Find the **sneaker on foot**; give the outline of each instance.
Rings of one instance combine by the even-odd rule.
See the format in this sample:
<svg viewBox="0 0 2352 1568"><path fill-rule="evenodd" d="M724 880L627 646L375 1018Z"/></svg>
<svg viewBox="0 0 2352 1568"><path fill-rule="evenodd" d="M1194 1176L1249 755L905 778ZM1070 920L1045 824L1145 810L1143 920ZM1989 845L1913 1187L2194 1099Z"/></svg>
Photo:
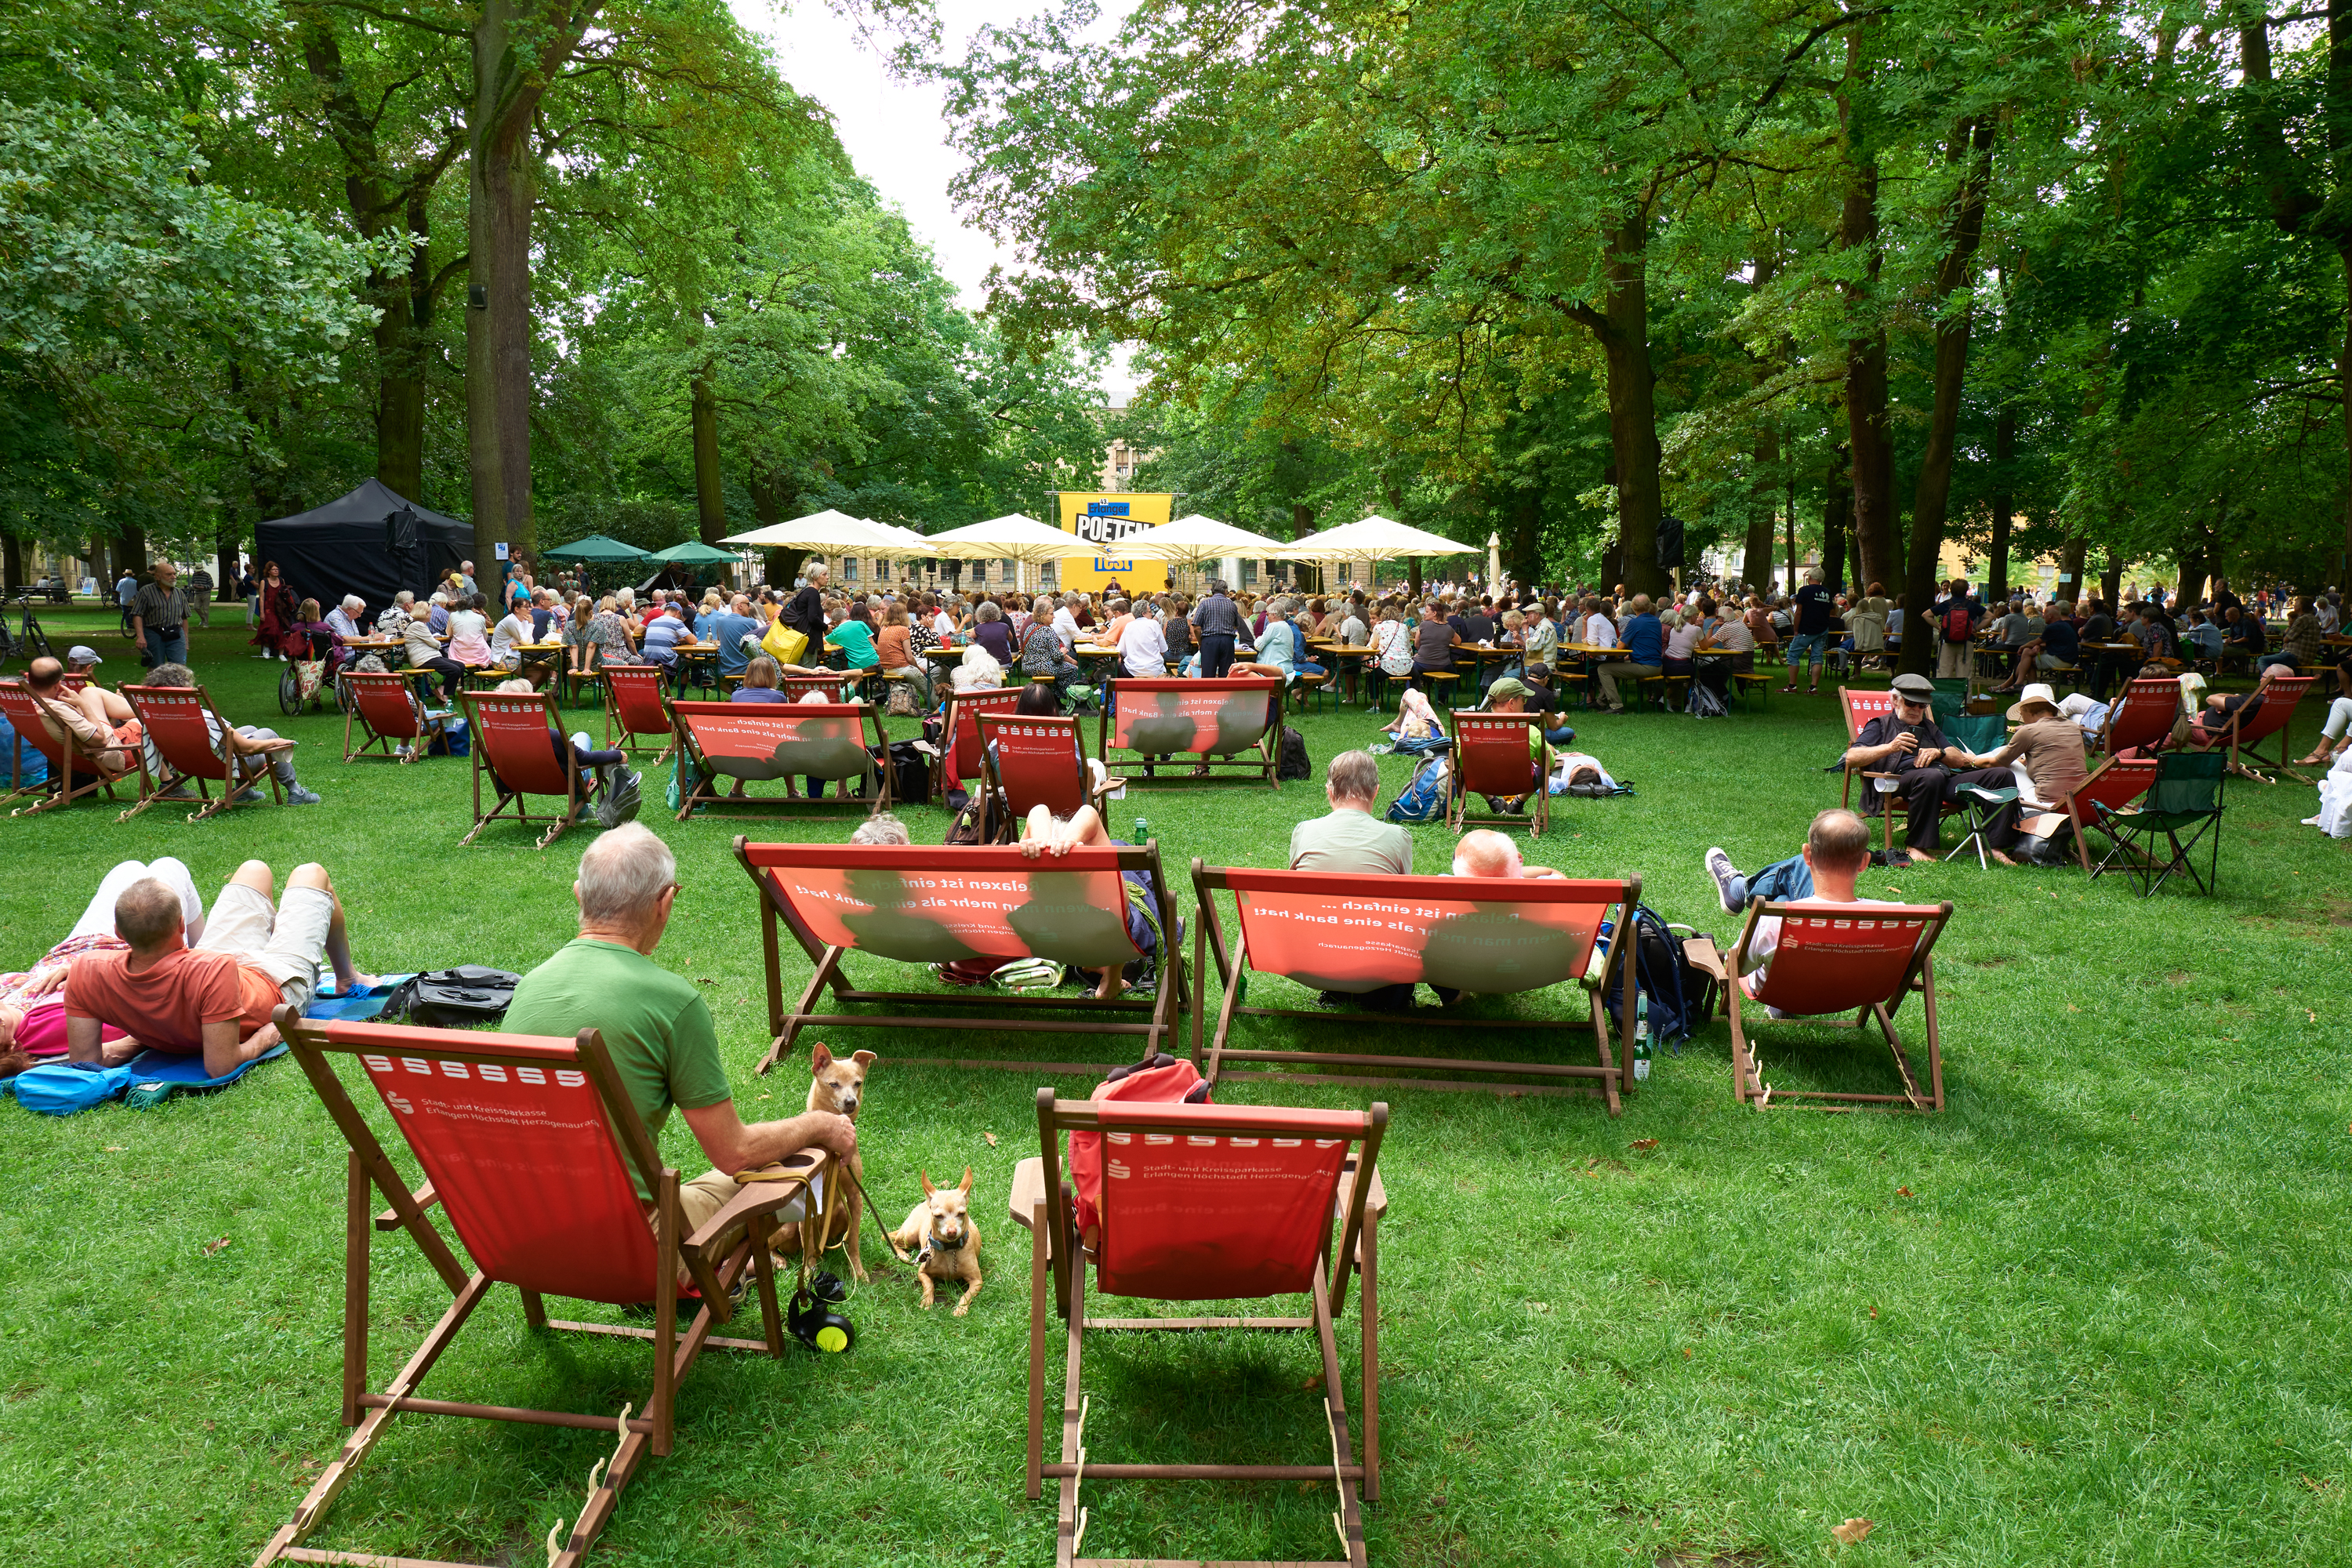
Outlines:
<svg viewBox="0 0 2352 1568"><path fill-rule="evenodd" d="M251 786L237 794L232 797L231 803L239 805L258 804L263 798L263 794L258 786Z"/></svg>
<svg viewBox="0 0 2352 1568"><path fill-rule="evenodd" d="M298 784L288 787L286 794L286 801L288 805L303 805L321 803L322 798L320 795Z"/></svg>
<svg viewBox="0 0 2352 1568"><path fill-rule="evenodd" d="M1732 884L1738 873L1727 852L1718 847L1709 847L1705 856L1706 868L1717 886L1720 905L1727 914L1739 914L1743 909L1732 901Z"/></svg>
<svg viewBox="0 0 2352 1568"><path fill-rule="evenodd" d="M168 800L184 800L197 798L195 792L184 779L160 793L158 798Z"/></svg>

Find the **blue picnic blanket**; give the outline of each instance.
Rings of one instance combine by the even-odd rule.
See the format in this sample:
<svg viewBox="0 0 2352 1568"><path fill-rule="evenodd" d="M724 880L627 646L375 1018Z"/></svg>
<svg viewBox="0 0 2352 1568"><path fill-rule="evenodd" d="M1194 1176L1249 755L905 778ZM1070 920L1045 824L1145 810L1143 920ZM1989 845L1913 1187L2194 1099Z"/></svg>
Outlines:
<svg viewBox="0 0 2352 1568"><path fill-rule="evenodd" d="M121 1097L135 1109L151 1109L179 1093L214 1090L234 1082L255 1066L285 1054L289 1047L282 1043L217 1078L205 1074L201 1056L144 1051L127 1063L111 1068L55 1061L41 1064L0 1083L0 1093L13 1095L26 1109L51 1115L68 1115Z"/></svg>

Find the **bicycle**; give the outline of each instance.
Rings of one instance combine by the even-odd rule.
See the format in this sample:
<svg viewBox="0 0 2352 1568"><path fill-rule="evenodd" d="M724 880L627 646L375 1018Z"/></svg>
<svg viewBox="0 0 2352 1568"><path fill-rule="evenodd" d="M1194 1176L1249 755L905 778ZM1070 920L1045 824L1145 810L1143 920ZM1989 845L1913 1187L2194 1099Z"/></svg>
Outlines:
<svg viewBox="0 0 2352 1568"><path fill-rule="evenodd" d="M53 649L32 610L33 599L29 591L22 591L16 601L22 622L20 634L12 638L6 626L5 606L0 606L0 664L5 664L9 658L21 657L28 665L34 658L53 656Z"/></svg>

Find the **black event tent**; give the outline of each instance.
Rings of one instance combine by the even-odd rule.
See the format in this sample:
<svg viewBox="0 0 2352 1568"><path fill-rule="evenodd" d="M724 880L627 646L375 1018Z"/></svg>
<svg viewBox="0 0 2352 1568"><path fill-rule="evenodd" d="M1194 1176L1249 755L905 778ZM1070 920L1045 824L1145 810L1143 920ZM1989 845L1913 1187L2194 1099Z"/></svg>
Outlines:
<svg viewBox="0 0 2352 1568"><path fill-rule="evenodd" d="M344 595L354 593L363 599L370 622L404 589L423 595L461 562L475 558L472 525L411 503L373 477L348 494L310 510L257 525L255 565L274 560L299 597L316 597L323 614L332 610ZM414 516L412 529L403 513Z"/></svg>

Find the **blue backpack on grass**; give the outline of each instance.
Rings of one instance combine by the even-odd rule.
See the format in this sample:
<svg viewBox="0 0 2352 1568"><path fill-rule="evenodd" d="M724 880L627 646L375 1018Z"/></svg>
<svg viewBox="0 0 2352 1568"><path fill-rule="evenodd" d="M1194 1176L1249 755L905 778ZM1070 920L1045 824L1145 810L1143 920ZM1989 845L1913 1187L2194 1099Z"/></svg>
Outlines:
<svg viewBox="0 0 2352 1568"><path fill-rule="evenodd" d="M1410 824L1433 822L1444 817L1446 806L1446 784L1450 764L1448 757L1435 756L1425 759L1409 784L1389 805L1384 816L1389 822Z"/></svg>

